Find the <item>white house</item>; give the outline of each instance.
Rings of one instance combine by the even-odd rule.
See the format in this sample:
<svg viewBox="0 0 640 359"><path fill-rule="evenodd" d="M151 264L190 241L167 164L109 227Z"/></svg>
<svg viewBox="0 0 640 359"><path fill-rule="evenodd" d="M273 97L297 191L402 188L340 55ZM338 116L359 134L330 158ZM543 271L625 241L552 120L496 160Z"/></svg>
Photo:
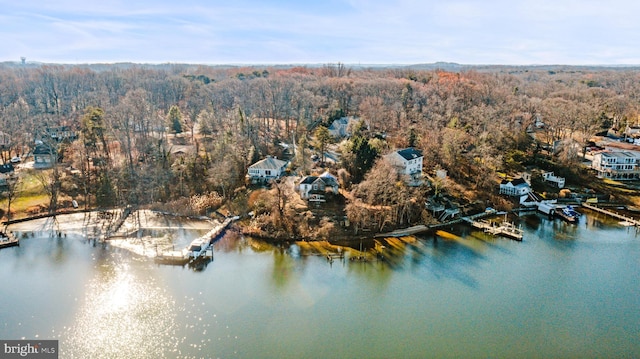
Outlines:
<svg viewBox="0 0 640 359"><path fill-rule="evenodd" d="M500 186L499 193L506 195L520 198L520 204L527 200L528 194L532 191L530 186L523 178L519 178L510 181L504 180L501 181Z"/></svg>
<svg viewBox="0 0 640 359"><path fill-rule="evenodd" d="M559 188L563 188L565 184L565 178L561 177L555 176L553 172L545 172L541 175L545 181L550 182L554 184Z"/></svg>
<svg viewBox="0 0 640 359"><path fill-rule="evenodd" d="M312 202L325 202L325 194L327 193L339 194L339 186L336 178L327 171L319 176L307 176L302 179L298 185L298 191L301 197Z"/></svg>
<svg viewBox="0 0 640 359"><path fill-rule="evenodd" d="M397 168L399 174L403 175L408 177L408 185L417 186L422 183L423 161L423 154L418 150L414 148L406 148L404 149L395 151L385 156L386 159Z"/></svg>
<svg viewBox="0 0 640 359"><path fill-rule="evenodd" d="M283 176L285 170L288 163L287 161L279 160L275 157L267 156L266 158L257 162L250 166L249 165L247 176L251 183L263 183L273 179L277 179Z"/></svg>
<svg viewBox="0 0 640 359"><path fill-rule="evenodd" d="M597 171L597 177L619 180L635 180L640 179L640 153L631 151L614 151L608 152L600 152L593 155L592 168Z"/></svg>
<svg viewBox="0 0 640 359"><path fill-rule="evenodd" d="M632 125L632 126L627 125L624 134L630 137L636 137L640 135L640 126L636 125Z"/></svg>

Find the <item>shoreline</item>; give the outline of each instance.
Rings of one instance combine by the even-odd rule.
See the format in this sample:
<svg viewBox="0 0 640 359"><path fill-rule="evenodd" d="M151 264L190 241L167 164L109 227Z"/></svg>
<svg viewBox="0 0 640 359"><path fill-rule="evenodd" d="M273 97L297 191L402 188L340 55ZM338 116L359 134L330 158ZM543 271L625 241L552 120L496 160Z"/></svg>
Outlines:
<svg viewBox="0 0 640 359"><path fill-rule="evenodd" d="M63 211L52 214L45 214L2 222L6 231L21 232L54 230L58 232L80 232L86 235L90 233L92 228L97 228L113 221L112 217L124 212L128 207L107 209L82 209L71 211ZM372 243L378 238L410 236L419 233L435 233L440 227L457 225L461 222L460 218L452 221L427 225L423 224L400 228L382 232L369 232L365 234L352 234L346 229L341 229L327 238L294 237L285 233L275 233L257 232L248 230L249 226L245 221L239 221L228 227L228 231L235 231L245 236L261 240L267 243L276 245L303 242L326 241L333 244L348 246L365 242ZM141 209L132 212L137 216L154 217L150 219L145 217L145 225L141 225L137 228L130 222L131 216L122 223L124 230L118 230L109 234L120 239L126 239L128 234L140 229L195 229L204 230L210 227L218 219L205 216L191 216L163 211ZM631 218L637 213L621 204L608 203L597 205L603 208L624 208L624 212ZM190 221L203 221L209 223L205 227L189 225L185 226ZM166 225L167 217L175 220L180 224ZM496 213L486 213L486 217L497 217L503 215ZM515 209L508 212L519 217L520 209ZM604 213L600 213L615 221L615 217ZM98 218L105 213L112 213L106 218ZM586 207L579 207L593 213L598 213ZM49 218L55 218L55 222L49 223ZM634 222L627 221L632 227Z"/></svg>

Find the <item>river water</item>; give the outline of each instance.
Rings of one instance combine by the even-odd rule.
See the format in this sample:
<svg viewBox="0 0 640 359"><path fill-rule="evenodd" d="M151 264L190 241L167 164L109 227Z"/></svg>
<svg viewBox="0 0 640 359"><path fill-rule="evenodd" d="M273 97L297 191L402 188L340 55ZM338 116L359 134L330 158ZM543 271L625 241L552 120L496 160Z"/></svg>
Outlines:
<svg viewBox="0 0 640 359"><path fill-rule="evenodd" d="M640 238L635 231L589 212L576 226L534 215L519 220L525 232L523 242L490 237L465 227L452 228L446 238L427 235L395 255L393 261L354 262L347 260L328 261L320 256L299 256L295 250L277 248L230 233L216 243L213 261L196 270L187 266L157 265L153 260L112 245L95 244L74 233L59 237L43 231L25 236L18 247L0 249L0 339L59 339L61 358L441 358L640 358ZM195 230L173 233L186 243L203 232Z"/></svg>

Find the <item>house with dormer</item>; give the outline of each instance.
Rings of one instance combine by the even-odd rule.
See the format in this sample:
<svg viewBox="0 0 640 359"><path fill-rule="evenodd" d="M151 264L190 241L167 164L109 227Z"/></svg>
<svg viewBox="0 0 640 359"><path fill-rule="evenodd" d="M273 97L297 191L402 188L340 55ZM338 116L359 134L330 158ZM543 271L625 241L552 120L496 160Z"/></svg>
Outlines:
<svg viewBox="0 0 640 359"><path fill-rule="evenodd" d="M421 151L411 147L395 151L385 156L385 159L391 163L397 170L399 174L405 177L408 185L413 186L418 186L422 184L423 166L423 155Z"/></svg>
<svg viewBox="0 0 640 359"><path fill-rule="evenodd" d="M332 175L328 172L325 172L319 176L306 176L297 184L297 190L303 200L304 199L313 202L326 202L326 194L339 194L339 187L337 178Z"/></svg>

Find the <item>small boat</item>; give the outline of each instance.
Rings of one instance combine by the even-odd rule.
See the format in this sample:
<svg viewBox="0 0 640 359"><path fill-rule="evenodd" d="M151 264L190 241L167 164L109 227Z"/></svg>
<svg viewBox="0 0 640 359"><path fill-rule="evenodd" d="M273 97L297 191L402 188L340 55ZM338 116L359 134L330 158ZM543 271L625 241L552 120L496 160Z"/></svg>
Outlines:
<svg viewBox="0 0 640 359"><path fill-rule="evenodd" d="M576 223L581 215L582 214L578 212L571 206L569 205L565 207L560 211L556 212L556 215L568 222L571 223Z"/></svg>
<svg viewBox="0 0 640 359"><path fill-rule="evenodd" d="M571 205L567 205L563 210L564 211L569 215L571 215L575 217L580 217L582 214L574 209Z"/></svg>
<svg viewBox="0 0 640 359"><path fill-rule="evenodd" d="M14 246L18 246L19 244L19 239L15 238L15 236L10 232L0 232L0 248L4 248Z"/></svg>
<svg viewBox="0 0 640 359"><path fill-rule="evenodd" d="M195 259L205 254L210 245L210 242L208 238L198 238L191 242L191 243L187 249L189 255Z"/></svg>

